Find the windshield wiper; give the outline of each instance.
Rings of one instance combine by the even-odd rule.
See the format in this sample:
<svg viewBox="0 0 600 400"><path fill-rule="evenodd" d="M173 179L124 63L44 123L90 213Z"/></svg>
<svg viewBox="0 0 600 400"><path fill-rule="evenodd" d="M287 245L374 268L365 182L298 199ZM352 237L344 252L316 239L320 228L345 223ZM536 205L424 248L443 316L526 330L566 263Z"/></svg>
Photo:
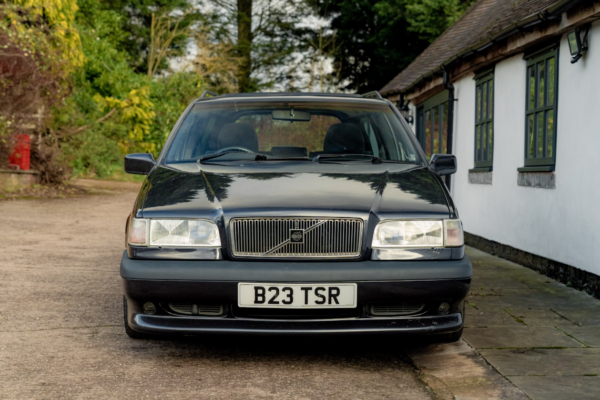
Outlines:
<svg viewBox="0 0 600 400"><path fill-rule="evenodd" d="M201 164L205 161L225 155L234 153L238 153L253 154L245 151L235 150L227 150L229 151L225 151L218 153L211 154L200 157L197 161L197 162ZM261 160L263 159L261 154L257 154L255 158L255 160Z"/></svg>
<svg viewBox="0 0 600 400"><path fill-rule="evenodd" d="M320 160L340 158L350 157L369 158L372 163L374 164L378 164L382 163L382 159L379 157L371 155L365 154L321 154L316 156L313 160L313 162L319 162Z"/></svg>

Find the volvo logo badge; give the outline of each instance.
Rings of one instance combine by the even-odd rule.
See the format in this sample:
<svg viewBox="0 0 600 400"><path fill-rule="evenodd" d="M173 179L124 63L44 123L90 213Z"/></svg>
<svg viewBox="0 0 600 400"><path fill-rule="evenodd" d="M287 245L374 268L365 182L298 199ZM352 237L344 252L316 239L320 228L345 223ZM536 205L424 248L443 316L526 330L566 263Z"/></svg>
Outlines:
<svg viewBox="0 0 600 400"><path fill-rule="evenodd" d="M300 229L291 229L290 232L290 242L296 244L305 242L304 241L304 230Z"/></svg>

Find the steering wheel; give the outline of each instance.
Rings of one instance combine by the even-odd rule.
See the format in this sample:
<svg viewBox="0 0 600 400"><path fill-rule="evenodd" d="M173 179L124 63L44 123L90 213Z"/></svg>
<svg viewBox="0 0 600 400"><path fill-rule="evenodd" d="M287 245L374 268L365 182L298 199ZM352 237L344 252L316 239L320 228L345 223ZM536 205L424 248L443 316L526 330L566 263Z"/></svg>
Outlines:
<svg viewBox="0 0 600 400"><path fill-rule="evenodd" d="M246 148L242 147L235 146L231 146L229 147L222 148L217 152L235 151L237 151L236 150L241 152L248 153L256 154L256 152Z"/></svg>

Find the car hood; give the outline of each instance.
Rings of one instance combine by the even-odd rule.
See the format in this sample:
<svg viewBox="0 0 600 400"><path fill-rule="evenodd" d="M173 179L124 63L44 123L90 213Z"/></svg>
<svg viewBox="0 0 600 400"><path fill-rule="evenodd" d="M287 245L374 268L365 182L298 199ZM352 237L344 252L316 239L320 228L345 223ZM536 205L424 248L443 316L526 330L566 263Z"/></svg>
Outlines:
<svg viewBox="0 0 600 400"><path fill-rule="evenodd" d="M262 163L250 162L246 164L173 164L156 168L151 174L142 212L144 217L169 217L206 218L223 214L226 219L238 216L332 216L353 215L365 217L371 212L378 214L410 215L419 214L448 216L450 212L444 191L429 169L415 165L386 163L374 164L360 162L344 164L338 163L282 162L271 161Z"/></svg>

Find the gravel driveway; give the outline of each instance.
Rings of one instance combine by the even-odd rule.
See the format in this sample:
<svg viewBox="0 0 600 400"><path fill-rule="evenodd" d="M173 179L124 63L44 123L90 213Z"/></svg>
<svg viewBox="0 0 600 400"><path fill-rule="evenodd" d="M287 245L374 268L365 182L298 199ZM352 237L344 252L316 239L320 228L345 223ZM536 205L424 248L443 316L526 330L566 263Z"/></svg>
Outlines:
<svg viewBox="0 0 600 400"><path fill-rule="evenodd" d="M431 399L431 395L401 350L399 340L364 337L345 339L290 338L286 339L228 336L205 336L155 340L132 340L125 335L122 323L122 293L119 263L124 246L124 225L137 191L137 185L95 182L94 186L104 186L93 194L80 197L51 200L20 200L0 202L0 399L55 398L78 399L97 398L220 399L293 398Z"/></svg>

